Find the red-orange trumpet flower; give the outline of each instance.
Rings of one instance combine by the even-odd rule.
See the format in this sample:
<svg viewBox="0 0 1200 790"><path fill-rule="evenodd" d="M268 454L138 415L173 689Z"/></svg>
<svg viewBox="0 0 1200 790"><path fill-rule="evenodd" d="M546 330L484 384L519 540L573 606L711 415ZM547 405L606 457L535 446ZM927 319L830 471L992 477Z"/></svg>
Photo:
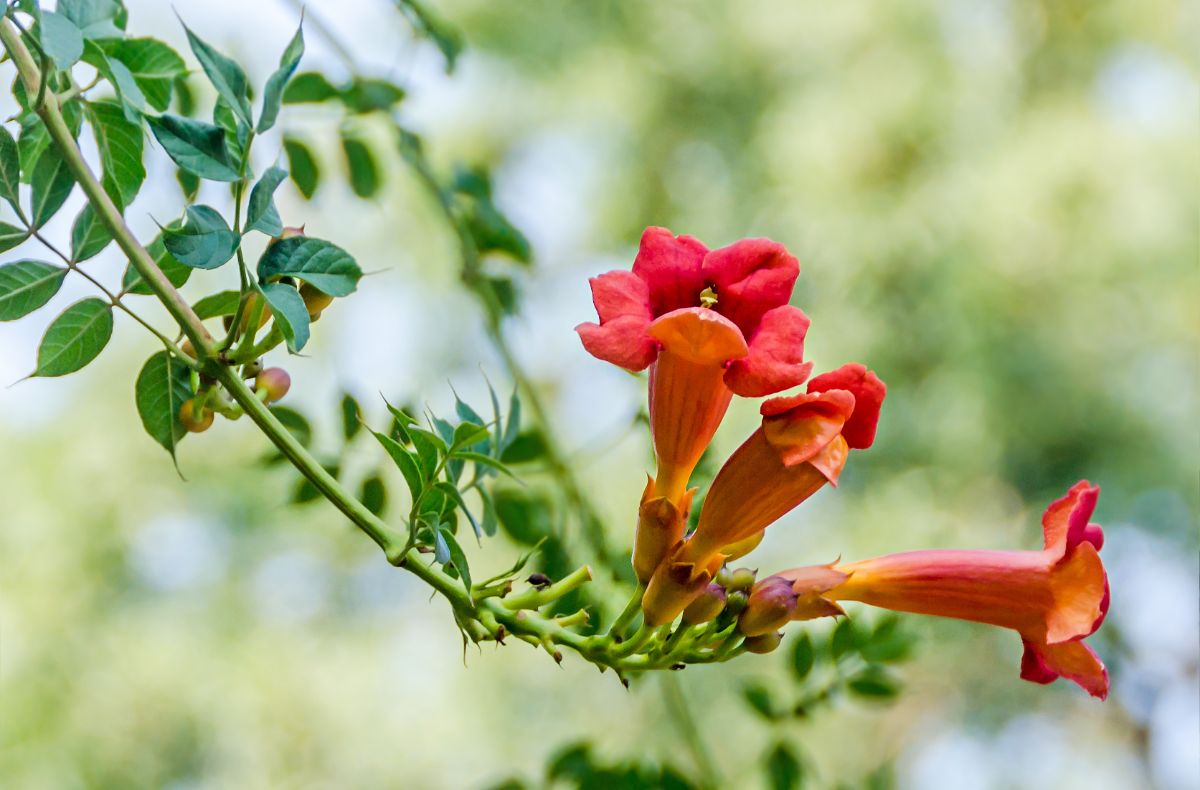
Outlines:
<svg viewBox="0 0 1200 790"><path fill-rule="evenodd" d="M824 581L818 595L830 604L847 599L893 610L968 620L1013 629L1021 635L1025 649L1020 677L1044 684L1064 676L1102 700L1108 693L1108 676L1104 665L1083 639L1096 631L1108 610L1109 590L1105 571L1098 553L1104 542L1100 525L1089 523L1100 489L1085 481L1075 484L1066 495L1049 506L1043 517L1044 549L1040 551L926 550L890 555L862 561L796 569L778 575L811 589L814 576L821 575Z"/></svg>
<svg viewBox="0 0 1200 790"><path fill-rule="evenodd" d="M643 600L643 613L650 624L669 623L705 587L725 560L747 541L753 541L769 525L805 500L827 483L835 484L851 448L861 449L871 445L886 387L876 376L861 365L851 364L811 380L806 394L768 400L762 405L763 424L726 462L712 484L695 533L674 547L654 572Z"/></svg>
<svg viewBox="0 0 1200 790"><path fill-rule="evenodd" d="M658 468L643 497L634 562L639 577L645 582L671 546L681 538L690 500L686 487L694 467L710 442L734 394L757 398L803 383L812 366L803 362L803 344L809 321L802 311L788 304L800 266L782 245L766 239L747 239L711 252L695 238L652 227L645 231L632 271L612 271L590 280L600 324L584 323L576 328L586 349L594 356L635 372L650 367L649 413Z"/></svg>

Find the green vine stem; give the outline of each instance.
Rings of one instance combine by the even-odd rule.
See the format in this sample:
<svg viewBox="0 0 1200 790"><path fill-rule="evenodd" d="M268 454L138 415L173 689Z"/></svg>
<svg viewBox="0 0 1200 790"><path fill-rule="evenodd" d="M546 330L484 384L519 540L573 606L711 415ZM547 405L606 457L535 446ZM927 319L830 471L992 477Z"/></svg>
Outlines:
<svg viewBox="0 0 1200 790"><path fill-rule="evenodd" d="M123 217L88 166L61 113L54 92L45 92L32 107L46 125L50 136L99 219L191 343L201 372L221 385L241 409L293 465L333 505L382 549L389 563L413 573L448 601L465 638L501 642L509 635L543 648L558 660L562 658L555 646L566 647L602 669L614 669L623 680L628 673L721 661L736 655L741 639L731 626L700 646L665 650L669 628L643 629L636 638L622 645L613 635L585 636L570 629L587 619L581 612L559 619L538 610L591 580L591 571L585 566L545 590L519 593L508 597L475 596L439 569L424 562L419 552L408 547L407 536L376 517L310 454L249 387L232 360L226 358L195 312L169 281L126 224ZM32 96L42 81L42 71L7 15L0 19L0 40ZM567 496L587 509L589 520L595 517L565 461L558 470ZM515 378L528 393L533 389L508 351L497 324L494 337ZM538 405L535 417L544 422L545 414Z"/></svg>

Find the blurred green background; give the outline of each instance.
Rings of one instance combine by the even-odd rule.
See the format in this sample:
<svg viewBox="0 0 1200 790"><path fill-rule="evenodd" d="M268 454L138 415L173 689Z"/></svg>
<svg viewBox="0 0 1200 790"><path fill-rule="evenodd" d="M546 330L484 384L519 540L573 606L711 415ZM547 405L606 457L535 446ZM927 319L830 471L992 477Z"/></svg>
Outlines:
<svg viewBox="0 0 1200 790"><path fill-rule="evenodd" d="M1192 788L1200 784L1198 707L1197 224L1200 160L1195 53L1197 6L1168 0L1107 2L582 2L451 0L436 7L465 33L468 48L453 76L384 0L359 0L308 9L349 42L362 68L410 86L401 115L425 136L440 169L462 160L492 167L498 203L532 241L536 265L523 276L524 310L504 327L547 397L560 435L617 545L627 544L650 447L637 421L645 383L586 356L571 327L593 317L585 277L630 263L642 227L659 223L717 246L754 234L781 240L802 262L795 300L813 319L807 349L819 372L853 359L870 364L890 386L876 447L853 458L838 490L826 490L778 525L746 563L764 570L922 547L1037 548L1040 510L1081 476L1099 483L1114 609L1094 643L1113 671L1113 696L1102 705L1064 682L1043 688L1018 680L1019 639L978 625L905 618L921 642L903 674L909 688L892 708L841 702L817 716L770 730L738 700L747 678L788 685L782 654L690 669L677 677L725 787L763 787L762 756L782 733L813 763L812 787L881 782L916 788ZM629 691L570 656L561 669L523 644L464 652L445 605L387 562L326 505L289 506L293 475L262 463L266 443L247 423L223 423L181 449L182 482L161 450L143 436L132 402L132 377L154 342L120 317L115 342L95 364L69 379L25 382L0 392L0 785L8 787L487 787L514 777L538 787L547 759L565 745L587 740L602 758L696 767L653 677ZM457 287L453 243L421 189L396 156L382 159L386 190L377 202L358 201L340 175L335 115L303 106L285 111L283 127L315 142L327 179L311 203L286 185L278 197L284 221L343 244L373 276L321 320L308 356L289 360L295 403L318 417L321 441L334 446L339 391L349 389L382 421L380 394L445 410L454 403L447 380L469 400L481 401L484 372L508 388L473 301ZM174 7L203 36L246 64L257 84L271 71L296 22L291 3L182 0ZM151 145L148 186L128 215L145 237L183 205L165 157ZM42 324L0 324L0 384L29 372ZM130 0L131 31L187 47L166 3ZM717 461L753 429L757 403L736 403L716 439ZM517 550L499 540L468 549L479 576L509 566ZM305 68L344 78L344 65L310 27ZM347 465L369 471L380 455L365 443L352 447ZM115 281L124 264L111 249L89 266ZM78 195L50 230L67 239ZM281 148L277 135L259 145L262 166ZM199 295L229 272L188 285ZM75 284L57 298L64 305L86 290Z"/></svg>

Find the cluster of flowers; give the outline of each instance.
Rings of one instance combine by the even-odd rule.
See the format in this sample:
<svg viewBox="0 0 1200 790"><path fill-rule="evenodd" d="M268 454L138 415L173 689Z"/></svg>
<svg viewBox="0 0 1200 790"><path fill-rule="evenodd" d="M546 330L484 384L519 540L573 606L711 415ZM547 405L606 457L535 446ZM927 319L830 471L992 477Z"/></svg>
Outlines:
<svg viewBox="0 0 1200 790"><path fill-rule="evenodd" d="M835 485L851 451L871 447L886 389L883 381L862 365L850 364L808 380L812 364L802 360L809 319L789 302L800 266L782 245L766 239L746 239L712 252L696 239L653 227L645 231L632 271L611 271L590 280L599 321L576 328L588 353L632 372L649 368L649 411L657 468L641 497L633 565L645 589L641 607L647 625L664 625L707 600L722 600L725 592L715 582L726 563L757 547L766 528L827 484ZM789 621L844 614L839 601L850 600L899 611L970 620L1016 630L1025 644L1020 677L1043 684L1064 676L1100 699L1108 694L1108 674L1102 662L1083 640L1101 625L1108 607L1108 583L1098 552L1104 540L1100 526L1089 522L1100 489L1084 480L1048 507L1043 517L1045 548L1037 551L928 550L786 570L756 582L738 621L748 639L771 635ZM768 399L761 405L762 425L728 459L712 483L694 531L685 535L694 489L687 484L734 396L763 397L799 386L807 380L806 392Z"/></svg>

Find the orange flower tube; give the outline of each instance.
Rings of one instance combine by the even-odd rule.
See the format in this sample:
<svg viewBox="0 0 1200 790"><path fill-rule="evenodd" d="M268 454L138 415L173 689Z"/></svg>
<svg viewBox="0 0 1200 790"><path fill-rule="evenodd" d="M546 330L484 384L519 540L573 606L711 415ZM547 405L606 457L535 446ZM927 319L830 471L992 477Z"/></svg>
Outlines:
<svg viewBox="0 0 1200 790"><path fill-rule="evenodd" d="M729 555L756 539L764 529L828 483L835 484L851 447L870 446L885 391L883 383L862 365L849 365L810 381L809 393L770 400L762 405L763 425L729 458L714 480L694 534L674 548L653 574L643 600L643 614L652 625L670 622L702 591Z"/></svg>
<svg viewBox="0 0 1200 790"><path fill-rule="evenodd" d="M835 564L831 569L845 576L820 595L829 602L851 600L893 610L973 621L1013 629L1021 635L1025 649L1021 677L1043 684L1064 676L1100 699L1108 694L1108 675L1103 663L1082 640L1096 631L1107 613L1109 592L1106 574L1098 553L1104 541L1100 526L1089 522L1100 490L1083 480L1048 508L1043 518L1045 543L1042 551L929 550L895 554L857 562ZM798 583L812 578L814 569L804 568L779 574Z"/></svg>
<svg viewBox="0 0 1200 790"><path fill-rule="evenodd" d="M803 312L788 304L800 266L782 245L766 239L746 239L712 252L691 236L674 236L665 228L647 228L631 271L611 271L591 280L593 299L601 323L581 323L576 329L587 352L634 372L650 367L649 412L657 469L642 499L633 560L638 577L644 584L672 545L682 538L689 504L688 480L722 419L734 394L750 397L768 395L799 384L807 378L812 366L803 362L803 343L809 322Z"/></svg>

